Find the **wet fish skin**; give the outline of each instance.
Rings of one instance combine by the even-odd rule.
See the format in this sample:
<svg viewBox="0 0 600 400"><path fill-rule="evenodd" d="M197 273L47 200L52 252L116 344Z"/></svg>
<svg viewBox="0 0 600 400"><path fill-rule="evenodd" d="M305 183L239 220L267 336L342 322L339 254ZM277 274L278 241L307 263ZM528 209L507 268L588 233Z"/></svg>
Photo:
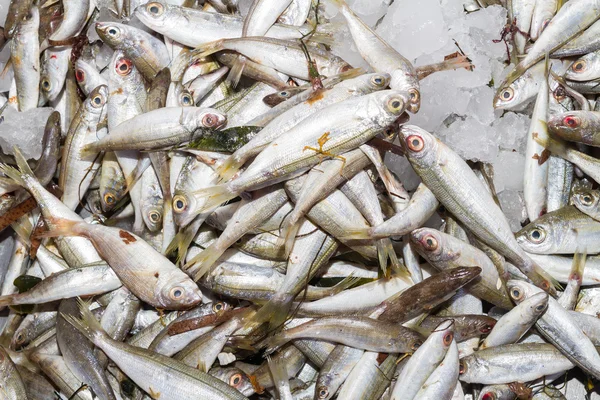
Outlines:
<svg viewBox="0 0 600 400"><path fill-rule="evenodd" d="M73 325L90 339L97 346L105 352L109 358L141 388L148 393L160 394L163 399L172 399L191 398L201 396L222 400L242 400L247 398L228 385L213 377L194 368L188 367L180 362L147 350L112 340L102 329L87 308L87 304L83 303L80 308L84 319L67 318ZM147 380L148 376L161 377L160 379Z"/></svg>
<svg viewBox="0 0 600 400"><path fill-rule="evenodd" d="M108 381L105 371L105 367L95 352L95 346L89 341L75 328L65 320L64 316L69 315L75 318L79 313L79 311L76 298L62 300L58 310L58 314L56 325L56 335L58 344L65 363L74 375L82 382L86 382L101 399L116 400L116 397Z"/></svg>
<svg viewBox="0 0 600 400"><path fill-rule="evenodd" d="M539 343L528 343L524 344L511 344L488 348L461 359L459 380L470 383L495 384L509 383L517 381L531 381L550 374L562 372L571 369L575 366L551 344Z"/></svg>
<svg viewBox="0 0 600 400"><path fill-rule="evenodd" d="M33 5L28 10L24 18L19 21L18 25L11 41L11 58L15 74L15 79L17 91L18 109L21 111L26 111L37 107L39 96L40 74L39 47L38 31L40 19L38 5Z"/></svg>
<svg viewBox="0 0 600 400"><path fill-rule="evenodd" d="M596 235L600 235L600 223L572 206L567 206L542 216L532 222L515 234L520 246L528 252L540 254L571 254L585 251L591 253L596 251Z"/></svg>
<svg viewBox="0 0 600 400"><path fill-rule="evenodd" d="M458 289L476 278L481 272L481 268L477 267L458 267L435 274L419 283L412 286L404 291L389 298L372 310L379 314L378 320L400 323L407 321L423 313L433 309L454 295Z"/></svg>
<svg viewBox="0 0 600 400"><path fill-rule="evenodd" d="M439 201L465 225L469 227L473 234L506 257L512 262L535 283L551 293L555 293L553 278L531 260L519 245L513 234L503 213L479 179L462 159L443 143L424 130L415 126L404 125L400 130L401 141L411 164L428 188L435 194Z"/></svg>

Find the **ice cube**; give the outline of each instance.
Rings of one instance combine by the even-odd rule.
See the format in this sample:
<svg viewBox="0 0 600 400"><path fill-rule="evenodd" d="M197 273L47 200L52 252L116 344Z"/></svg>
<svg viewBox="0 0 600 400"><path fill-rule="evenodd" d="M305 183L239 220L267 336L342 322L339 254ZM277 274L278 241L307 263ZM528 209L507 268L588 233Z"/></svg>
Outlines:
<svg viewBox="0 0 600 400"><path fill-rule="evenodd" d="M390 7L383 20L376 30L390 45L411 61L423 54L431 53L443 47L448 40L447 31L439 0L396 0Z"/></svg>
<svg viewBox="0 0 600 400"><path fill-rule="evenodd" d="M509 151L501 150L493 162L494 168L494 183L497 191L510 190L523 190L523 173L525 165L525 160L524 156L516 151Z"/></svg>
<svg viewBox="0 0 600 400"><path fill-rule="evenodd" d="M497 195L502 209L510 225L511 229L515 232L521 229L521 223L525 221L526 218L524 206L524 202L522 198L522 193L514 190L504 190Z"/></svg>
<svg viewBox="0 0 600 400"><path fill-rule="evenodd" d="M41 156L42 148L42 141L44 130L47 120L53 109L48 107L32 109L24 112L19 112L11 107L7 107L0 117L0 146L5 154L13 154L13 146L18 145L24 156L28 159L37 159Z"/></svg>
<svg viewBox="0 0 600 400"><path fill-rule="evenodd" d="M358 16L368 25L373 28L378 21L385 15L388 10L389 5L387 0L348 0L347 3L354 12Z"/></svg>

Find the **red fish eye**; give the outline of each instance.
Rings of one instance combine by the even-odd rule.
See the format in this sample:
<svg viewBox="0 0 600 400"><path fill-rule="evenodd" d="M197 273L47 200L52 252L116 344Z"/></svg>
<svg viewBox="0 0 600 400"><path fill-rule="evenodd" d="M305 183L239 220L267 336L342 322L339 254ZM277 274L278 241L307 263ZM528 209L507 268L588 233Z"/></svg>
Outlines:
<svg viewBox="0 0 600 400"><path fill-rule="evenodd" d="M118 74L122 76L128 75L131 71L132 67L132 65L131 61L125 58L121 58L123 59L118 60L115 67Z"/></svg>
<svg viewBox="0 0 600 400"><path fill-rule="evenodd" d="M483 393L482 400L496 400L496 395L494 393L488 392L484 394Z"/></svg>
<svg viewBox="0 0 600 400"><path fill-rule="evenodd" d="M82 69L77 69L75 73L76 80L79 82L83 82L85 78L85 74Z"/></svg>
<svg viewBox="0 0 600 400"><path fill-rule="evenodd" d="M203 117L202 121L203 125L210 128L215 126L219 123L219 119L217 115L211 114L207 114Z"/></svg>
<svg viewBox="0 0 600 400"><path fill-rule="evenodd" d="M416 135L412 135L406 138L406 143L408 147L411 151L418 152L420 152L424 147L424 142L422 138L420 136Z"/></svg>
<svg viewBox="0 0 600 400"><path fill-rule="evenodd" d="M573 128L579 126L580 123L579 118L578 118L574 116L566 116L563 120L564 124L568 126Z"/></svg>
<svg viewBox="0 0 600 400"><path fill-rule="evenodd" d="M423 246L426 250L433 251L437 249L438 245L438 243L436 239L433 235L427 234L421 241L421 242Z"/></svg>
<svg viewBox="0 0 600 400"><path fill-rule="evenodd" d="M493 327L489 325L486 325L480 329L480 332L483 333L489 333L493 328Z"/></svg>
<svg viewBox="0 0 600 400"><path fill-rule="evenodd" d="M445 334L443 338L443 342L445 346L449 346L451 343L454 337L453 332L449 332Z"/></svg>

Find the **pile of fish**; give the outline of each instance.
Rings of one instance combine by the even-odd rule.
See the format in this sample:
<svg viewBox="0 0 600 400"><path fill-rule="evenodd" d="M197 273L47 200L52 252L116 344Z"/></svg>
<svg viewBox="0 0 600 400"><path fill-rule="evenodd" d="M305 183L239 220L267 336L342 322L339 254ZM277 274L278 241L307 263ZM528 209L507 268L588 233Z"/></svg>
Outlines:
<svg viewBox="0 0 600 400"><path fill-rule="evenodd" d="M600 146L600 63L600 0L513 0L504 5L509 15L504 32L508 61L516 64L499 87L493 107L531 114L523 176L526 225L514 234L496 196L491 165L468 162L429 132L409 123L421 104L419 81L439 71L476 67L460 51L435 64L416 67L384 41L341 0L168 0L143 3L120 0L11 0L1 42L11 51L4 73L15 77L3 104L0 125L37 115L48 115L43 132L21 131L22 136L35 135L43 145L40 159L28 160L28 149L17 146L0 155L0 399L371 399L597 399L595 384L600 377L600 274L600 160L596 147ZM422 183L410 194L383 161L389 153L406 157ZM355 68L330 50L344 30L370 69ZM468 12L495 2L468 2ZM340 15L327 20L326 6Z"/></svg>

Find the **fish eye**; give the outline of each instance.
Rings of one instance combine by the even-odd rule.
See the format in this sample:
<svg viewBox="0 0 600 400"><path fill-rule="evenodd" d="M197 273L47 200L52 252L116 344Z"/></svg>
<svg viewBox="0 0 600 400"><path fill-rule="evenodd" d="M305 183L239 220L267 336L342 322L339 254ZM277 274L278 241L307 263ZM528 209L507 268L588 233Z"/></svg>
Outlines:
<svg viewBox="0 0 600 400"><path fill-rule="evenodd" d="M394 97L388 101L388 107L393 113L397 112L403 108L404 102L400 99L396 97Z"/></svg>
<svg viewBox="0 0 600 400"><path fill-rule="evenodd" d="M580 203L586 206L591 206L593 203L593 198L591 194L587 193L585 193L579 197Z"/></svg>
<svg viewBox="0 0 600 400"><path fill-rule="evenodd" d="M85 78L85 74L83 70L79 69L77 69L75 73L76 80L79 82L83 82Z"/></svg>
<svg viewBox="0 0 600 400"><path fill-rule="evenodd" d="M414 352L419 348L421 347L422 343L420 340L416 340L418 341L415 341L411 347L411 350Z"/></svg>
<svg viewBox="0 0 600 400"><path fill-rule="evenodd" d="M580 60L573 63L573 64L571 68L573 72L580 73L586 70L586 63L584 60Z"/></svg>
<svg viewBox="0 0 600 400"><path fill-rule="evenodd" d="M459 375L463 375L467 371L467 367L463 360L460 360L459 363Z"/></svg>
<svg viewBox="0 0 600 400"><path fill-rule="evenodd" d="M545 240L546 236L545 230L540 227L534 227L529 231L528 236L531 242L538 244L543 242Z"/></svg>
<svg viewBox="0 0 600 400"><path fill-rule="evenodd" d="M22 332L18 332L20 333L16 336L16 342L17 344L21 344L24 340L24 337Z"/></svg>
<svg viewBox="0 0 600 400"><path fill-rule="evenodd" d="M212 306L213 311L217 312L223 310L224 306L224 304L220 302L216 303Z"/></svg>
<svg viewBox="0 0 600 400"><path fill-rule="evenodd" d="M176 195L173 199L173 208L175 212L180 213L184 211L186 209L187 203L186 199L184 197L180 195Z"/></svg>
<svg viewBox="0 0 600 400"><path fill-rule="evenodd" d="M509 293L512 298L517 301L522 299L523 297L523 292L517 287L512 287Z"/></svg>
<svg viewBox="0 0 600 400"><path fill-rule="evenodd" d="M131 72L132 68L132 63L129 59L123 58L122 58L117 61L115 68L116 66L116 71L118 75L124 76L128 75Z"/></svg>
<svg viewBox="0 0 600 400"><path fill-rule="evenodd" d="M51 84L49 80L47 79L43 79L41 83L42 89L46 90L46 91L50 90L51 86Z"/></svg>
<svg viewBox="0 0 600 400"><path fill-rule="evenodd" d="M214 114L207 114L203 117L202 121L203 125L209 128L215 127L218 124L219 120L218 116Z"/></svg>
<svg viewBox="0 0 600 400"><path fill-rule="evenodd" d="M282 91L281 93L280 91L280 96L283 97L288 97L288 92L284 91Z"/></svg>
<svg viewBox="0 0 600 400"><path fill-rule="evenodd" d="M155 16L159 16L164 12L164 8L162 4L158 3L149 3L148 5L147 3L146 9L147 11Z"/></svg>
<svg viewBox="0 0 600 400"><path fill-rule="evenodd" d="M170 294L171 299L175 300L180 299L183 295L184 293L182 288L180 287L175 287L171 289Z"/></svg>
<svg viewBox="0 0 600 400"><path fill-rule="evenodd" d="M514 91L512 88L508 87L502 91L500 96L502 100L507 101L509 101L513 99L514 95Z"/></svg>
<svg viewBox="0 0 600 400"><path fill-rule="evenodd" d="M416 135L411 135L406 138L406 143L409 149L414 152L420 152L424 147L424 142L422 138L420 136Z"/></svg>
<svg viewBox="0 0 600 400"><path fill-rule="evenodd" d="M157 211L151 211L149 214L149 219L154 223L156 223L160 221L161 217L160 213Z"/></svg>
<svg viewBox="0 0 600 400"><path fill-rule="evenodd" d="M414 89L410 89L409 92L410 98L412 103L416 103L420 101L420 92L416 89L412 88Z"/></svg>
<svg viewBox="0 0 600 400"><path fill-rule="evenodd" d="M449 346L451 344L454 337L453 332L449 332L445 334L443 338L443 343L445 346Z"/></svg>
<svg viewBox="0 0 600 400"><path fill-rule="evenodd" d="M230 386L237 387L242 381L242 375L239 373L235 373L237 374L232 375L229 380L229 384Z"/></svg>
<svg viewBox="0 0 600 400"><path fill-rule="evenodd" d="M322 399L327 397L329 393L328 388L324 386L321 386L318 391L318 397Z"/></svg>
<svg viewBox="0 0 600 400"><path fill-rule="evenodd" d="M92 104L95 106L100 106L104 104L103 96L100 94L96 94L92 99Z"/></svg>
<svg viewBox="0 0 600 400"><path fill-rule="evenodd" d="M567 116L563 119L563 123L567 126L573 128L575 128L579 126L580 124L580 120L578 117L574 116Z"/></svg>
<svg viewBox="0 0 600 400"><path fill-rule="evenodd" d="M376 76L372 78L371 81L374 85L379 86L383 85L384 81L384 79L380 76Z"/></svg>
<svg viewBox="0 0 600 400"><path fill-rule="evenodd" d="M181 103L186 106L192 105L193 103L193 99L191 95L187 93L183 93L181 97Z"/></svg>
<svg viewBox="0 0 600 400"><path fill-rule="evenodd" d="M535 307L535 311L540 313L545 310L546 306L545 302L544 304L540 304Z"/></svg>
<svg viewBox="0 0 600 400"><path fill-rule="evenodd" d="M421 242L425 248L427 250L432 251L437 249L438 247L438 243L434 236L432 235L426 235Z"/></svg>
<svg viewBox="0 0 600 400"><path fill-rule="evenodd" d="M110 193L106 193L103 198L105 203L109 205L111 205L115 203L115 199L116 200L114 195Z"/></svg>
<svg viewBox="0 0 600 400"><path fill-rule="evenodd" d="M119 35L120 31L120 30L115 27L110 27L107 31L108 34L115 37Z"/></svg>
<svg viewBox="0 0 600 400"><path fill-rule="evenodd" d="M484 400L497 400L495 393L491 392L485 392L487 393L483 394L481 399Z"/></svg>

